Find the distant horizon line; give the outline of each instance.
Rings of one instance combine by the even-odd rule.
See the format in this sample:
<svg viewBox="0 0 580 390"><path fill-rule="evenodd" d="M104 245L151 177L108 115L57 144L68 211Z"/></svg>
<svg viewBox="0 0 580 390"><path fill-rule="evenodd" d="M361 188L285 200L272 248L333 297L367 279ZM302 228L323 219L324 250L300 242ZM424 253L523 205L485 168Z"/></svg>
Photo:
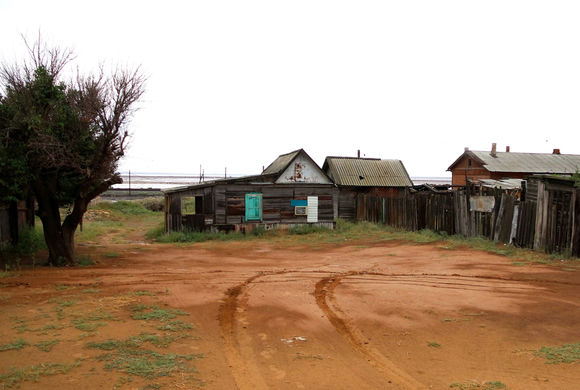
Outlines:
<svg viewBox="0 0 580 390"><path fill-rule="evenodd" d="M118 173L122 176L148 176L153 177L157 176L168 177L189 177L198 178L200 177L199 173L168 172L151 172L129 171L119 171ZM430 178L428 179L439 178L444 179L451 178L451 174L447 176L438 176L420 175L416 176L410 175L411 179L417 179ZM223 177L226 175L223 173L203 173L202 176L207 177ZM239 177L257 175L255 174L248 174L232 173L228 173L226 177Z"/></svg>

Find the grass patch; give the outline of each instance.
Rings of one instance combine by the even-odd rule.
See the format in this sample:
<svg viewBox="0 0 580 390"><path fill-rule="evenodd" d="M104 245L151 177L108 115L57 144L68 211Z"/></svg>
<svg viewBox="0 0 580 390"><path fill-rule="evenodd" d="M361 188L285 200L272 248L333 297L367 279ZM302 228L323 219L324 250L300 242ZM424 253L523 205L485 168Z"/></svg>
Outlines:
<svg viewBox="0 0 580 390"><path fill-rule="evenodd" d="M190 324L182 321L176 320L178 321L170 321L165 324L158 326L157 329L162 331L177 332L182 332L186 331L193 330L193 325Z"/></svg>
<svg viewBox="0 0 580 390"><path fill-rule="evenodd" d="M546 364L573 363L580 360L580 342L575 344L566 344L562 346L556 347L543 347L539 350L535 351L535 355L546 359Z"/></svg>
<svg viewBox="0 0 580 390"><path fill-rule="evenodd" d="M94 262L90 256L86 255L87 256L82 256L77 259L77 264L82 267L84 267L94 265Z"/></svg>
<svg viewBox="0 0 580 390"><path fill-rule="evenodd" d="M136 320L155 321L160 321L167 322L179 316L186 316L190 314L178 309L163 309L157 306L140 305L132 309L136 312L131 317Z"/></svg>
<svg viewBox="0 0 580 390"><path fill-rule="evenodd" d="M162 230L161 232L155 229L147 234L147 238L162 243L191 243L213 241L238 241L246 239L248 237L240 233L227 233L195 232L191 231L177 232L172 232L165 234Z"/></svg>
<svg viewBox="0 0 580 390"><path fill-rule="evenodd" d="M0 344L0 351L17 350L19 350L28 345L30 344L21 338L13 342L5 344Z"/></svg>
<svg viewBox="0 0 580 390"><path fill-rule="evenodd" d="M87 344L87 347L93 349L98 349L107 351L124 349L137 348L147 343L151 344L157 347L166 348L174 342L188 336L186 335L162 335L143 333L138 336L132 336L125 340L109 340L102 342L92 342Z"/></svg>
<svg viewBox="0 0 580 390"><path fill-rule="evenodd" d="M202 355L195 355L165 354L142 348L145 343L150 343L156 346L165 347L181 337L169 336L167 335L161 336L150 334L142 334L123 340L109 340L102 342L87 343L87 348L104 350L109 352L103 355L97 356L96 360L105 362L105 369L119 371L131 375L139 376L148 379L152 379L165 376L170 376L176 373L194 373L198 371L192 366L188 364L188 362L202 357Z"/></svg>
<svg viewBox="0 0 580 390"><path fill-rule="evenodd" d="M61 291L69 289L72 286L64 285L59 285L55 286L55 288L57 291Z"/></svg>
<svg viewBox="0 0 580 390"><path fill-rule="evenodd" d="M33 345L35 346L40 350L44 352L50 352L55 345L59 343L59 339L54 339L56 340L41 341Z"/></svg>
<svg viewBox="0 0 580 390"><path fill-rule="evenodd" d="M465 382L461 383L456 382L451 384L449 388L454 388L462 390L488 390L507 389L506 385L499 381L491 381L480 383L474 381Z"/></svg>
<svg viewBox="0 0 580 390"><path fill-rule="evenodd" d="M116 258L120 256L120 253L116 252L108 252L104 254L105 257L110 258Z"/></svg>
<svg viewBox="0 0 580 390"><path fill-rule="evenodd" d="M292 235L303 235L317 233L322 233L327 232L330 230L329 229L322 227L314 225L304 224L300 224L302 225L296 225L289 229L288 233Z"/></svg>
<svg viewBox="0 0 580 390"><path fill-rule="evenodd" d="M85 316L80 317L78 316L70 321L75 328L84 332L94 332L99 328L107 325L108 324L104 321L117 320L107 312L99 310L92 312Z"/></svg>
<svg viewBox="0 0 580 390"><path fill-rule="evenodd" d="M439 343L435 342L428 342L427 346L434 348L441 348L441 345Z"/></svg>
<svg viewBox="0 0 580 390"><path fill-rule="evenodd" d="M303 354L299 352L297 352L295 358L294 356L294 360L323 360L323 358L321 355L315 354L317 355L309 354Z"/></svg>
<svg viewBox="0 0 580 390"><path fill-rule="evenodd" d="M88 294L94 293L98 293L102 290L95 288L91 288L83 290L82 291L83 293Z"/></svg>
<svg viewBox="0 0 580 390"><path fill-rule="evenodd" d="M140 291L136 291L128 293L129 296L157 296L157 293L149 291L143 290L138 290Z"/></svg>
<svg viewBox="0 0 580 390"><path fill-rule="evenodd" d="M108 370L116 370L126 374L138 376L149 379L167 376L171 376L176 372L197 373L195 367L186 365L187 362L202 356L194 355L164 354L149 350L131 349L121 349L114 353L110 353L103 355L97 357L97 360L106 362L104 367Z"/></svg>
<svg viewBox="0 0 580 390"><path fill-rule="evenodd" d="M4 374L0 374L0 383L8 388L11 388L17 386L23 382L30 381L37 382L41 376L49 376L68 373L72 369L79 366L81 362L77 361L73 364L51 363L45 363L36 365L26 368L11 368L9 373Z"/></svg>
<svg viewBox="0 0 580 390"><path fill-rule="evenodd" d="M117 216L134 216L149 215L154 213L152 211L147 209L144 205L139 202L133 201L116 201L114 202L102 202L98 204L98 208L109 211L113 214Z"/></svg>

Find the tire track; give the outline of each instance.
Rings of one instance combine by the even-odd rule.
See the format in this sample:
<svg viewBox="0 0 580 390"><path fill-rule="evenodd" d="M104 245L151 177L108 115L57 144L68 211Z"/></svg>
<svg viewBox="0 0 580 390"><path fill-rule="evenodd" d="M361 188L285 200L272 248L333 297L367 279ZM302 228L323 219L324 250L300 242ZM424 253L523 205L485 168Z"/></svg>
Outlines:
<svg viewBox="0 0 580 390"><path fill-rule="evenodd" d="M377 350L368 344L363 334L354 326L347 322L344 318L344 314L336 305L332 305L334 290L343 277L367 274L364 272L348 272L348 273L324 278L317 282L315 288L315 294L316 302L338 333L350 343L354 350L364 356L368 363L384 375L388 380L393 382L404 389L427 389L427 387L420 383L408 374L399 368Z"/></svg>
<svg viewBox="0 0 580 390"><path fill-rule="evenodd" d="M228 289L219 309L219 322L225 347L225 353L238 389L243 390L265 390L269 388L260 372L258 364L251 347L252 343L251 336L246 332L240 331L238 323L245 321L248 298L247 289L254 283L269 283L270 281L258 279L270 276L290 274L303 274L307 278L316 278L320 275L333 275L325 277L316 283L314 292L316 303L339 334L372 366L384 375L386 379L403 389L428 389L369 344L363 333L347 319L348 317L334 302L334 291L343 278L360 276L362 281L369 277L390 278L395 283L412 284L413 282L435 287L427 281L432 279L432 283L446 285L449 289L454 284L464 289L477 280L488 281L557 285L579 285L575 283L547 280L513 278L497 276L423 273L384 273L372 271L352 271L336 274L329 270L297 269L285 269L281 271L270 271L260 272L250 277L241 283ZM271 283L281 283L287 280L275 280Z"/></svg>
<svg viewBox="0 0 580 390"><path fill-rule="evenodd" d="M247 304L247 296L244 300L248 286L257 279L266 276L288 273L286 271L279 272L261 272L247 279L242 283L228 289L225 294L226 296L219 309L219 320L222 337L224 341L226 357L230 365L234 379L239 390L265 390L269 389L260 372L258 366L255 361L251 348L242 346L242 344L246 345L251 345L251 339L249 335L238 332L236 324L239 318L239 314L245 311Z"/></svg>

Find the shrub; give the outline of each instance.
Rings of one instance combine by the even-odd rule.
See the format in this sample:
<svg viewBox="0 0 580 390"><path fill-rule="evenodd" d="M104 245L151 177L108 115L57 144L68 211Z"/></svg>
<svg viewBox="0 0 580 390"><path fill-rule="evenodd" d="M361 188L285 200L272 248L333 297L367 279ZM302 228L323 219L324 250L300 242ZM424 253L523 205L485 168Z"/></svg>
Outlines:
<svg viewBox="0 0 580 390"><path fill-rule="evenodd" d="M149 197L142 199L135 201L140 204L148 210L155 212L159 212L164 211L165 203L165 199L162 197Z"/></svg>

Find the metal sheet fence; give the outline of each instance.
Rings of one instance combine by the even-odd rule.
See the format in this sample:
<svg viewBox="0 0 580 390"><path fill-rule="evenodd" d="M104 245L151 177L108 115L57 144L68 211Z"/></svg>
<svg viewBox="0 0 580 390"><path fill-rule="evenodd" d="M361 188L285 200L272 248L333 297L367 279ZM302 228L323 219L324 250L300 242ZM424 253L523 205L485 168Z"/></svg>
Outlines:
<svg viewBox="0 0 580 390"><path fill-rule="evenodd" d="M511 243L519 247L542 249L549 253L569 252L578 256L580 243L579 239L580 235L575 228L579 213L576 207L579 189L571 192L550 191L547 202L540 204L535 201L522 202L508 192L497 191L488 197L493 199L470 202L470 194L464 191L410 193L400 198L387 198L364 194L359 194L356 199L356 220L385 224L398 228L414 231L428 229L437 232L444 232L450 235L459 234L468 237L482 237L502 243ZM544 215L541 228L537 227L538 222L537 215L539 207ZM544 234L541 247L537 245L539 234ZM477 203L486 203L484 208L473 207Z"/></svg>

